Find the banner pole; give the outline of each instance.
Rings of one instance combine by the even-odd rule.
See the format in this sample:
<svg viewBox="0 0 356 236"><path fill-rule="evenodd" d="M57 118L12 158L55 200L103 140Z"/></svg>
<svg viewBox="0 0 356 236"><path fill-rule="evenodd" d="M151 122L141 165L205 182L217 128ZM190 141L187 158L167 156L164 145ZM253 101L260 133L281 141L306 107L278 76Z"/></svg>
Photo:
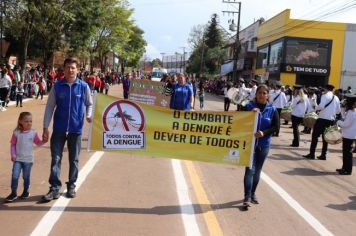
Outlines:
<svg viewBox="0 0 356 236"><path fill-rule="evenodd" d="M96 101L97 93L94 93L93 106L92 115L92 119L91 123L89 127L88 136L87 151L88 153L90 150L91 138L93 126L94 120L95 111L96 105Z"/></svg>
<svg viewBox="0 0 356 236"><path fill-rule="evenodd" d="M259 112L255 112L255 118L254 116L255 121L254 126L253 137L251 150L250 157L249 167L251 170L253 163L254 156L255 150L255 145L256 145L258 140L256 138L254 134L257 132L258 124L260 115Z"/></svg>

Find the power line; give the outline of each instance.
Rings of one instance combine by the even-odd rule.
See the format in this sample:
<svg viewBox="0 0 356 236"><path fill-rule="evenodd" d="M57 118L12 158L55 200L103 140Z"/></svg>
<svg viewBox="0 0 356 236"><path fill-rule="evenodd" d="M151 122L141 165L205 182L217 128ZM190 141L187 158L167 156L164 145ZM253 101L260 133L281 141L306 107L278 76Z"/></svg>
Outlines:
<svg viewBox="0 0 356 236"><path fill-rule="evenodd" d="M332 8L329 8L321 12L311 20L317 20L321 18L326 14L330 13L336 7L344 7L344 6L353 2L355 1L353 0L346 3L342 3L337 6L333 6ZM279 35L284 33L279 31L282 29L286 29L285 28L294 24L294 21L291 21L285 25L274 29L270 31L270 35L263 37L263 38L272 36L275 34ZM301 26L303 24L309 24L312 22L310 21L305 21L307 22L302 22L298 25L294 26L289 29L290 30L295 27ZM270 27L272 27L275 25L277 25L277 23L273 24L271 24Z"/></svg>
<svg viewBox="0 0 356 236"><path fill-rule="evenodd" d="M287 24L281 27L272 30L271 32L275 32L264 36L258 39L263 39L271 37L278 37L276 36L287 34L285 33L292 31L296 31L293 33L303 30L310 28L311 28L312 25L316 25L322 23L317 21L316 21L330 16L333 15L339 14L346 11L356 7L356 3L356 1L354 0L353 0L340 7L339 8L329 12L327 12L312 20L308 21L304 21L298 24L286 29L286 26L291 25L295 22L294 21ZM286 30L281 31L281 29L285 29ZM309 25L308 27L304 27L305 26L306 26ZM355 3L351 4L353 2L355 2ZM302 27L304 28L300 29Z"/></svg>

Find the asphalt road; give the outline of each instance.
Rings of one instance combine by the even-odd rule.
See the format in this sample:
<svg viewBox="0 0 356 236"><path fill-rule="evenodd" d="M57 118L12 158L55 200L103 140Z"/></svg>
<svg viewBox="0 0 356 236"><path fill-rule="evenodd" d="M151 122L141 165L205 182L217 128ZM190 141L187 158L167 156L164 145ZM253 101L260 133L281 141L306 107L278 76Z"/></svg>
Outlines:
<svg viewBox="0 0 356 236"><path fill-rule="evenodd" d="M242 208L244 168L240 167L206 163L172 160L163 158L145 157L116 153L86 152L88 123L86 125L80 163L80 179L78 183L77 197L73 199L62 198L48 203L40 203L41 196L47 192L50 163L50 155L49 144L34 149L35 161L32 171L30 192L32 196L26 200L18 200L12 203L4 203L4 199L10 192L10 185L12 164L9 153L10 146L9 142L20 111L31 111L33 115L33 126L41 136L43 116L46 100L27 100L22 108L12 106L5 112L0 112L0 230L0 235L163 235L345 235L354 235L356 230L356 175L342 176L336 174L335 169L341 167L341 145L330 145L327 161L305 159L300 155L307 154L310 143L310 135L301 135L302 142L300 148L291 148L292 130L284 124L281 129L280 137L274 138L272 147L264 168L257 194L261 203L253 206L247 211ZM206 95L206 110L223 111L223 98L211 95ZM66 181L68 173L67 152L64 152L62 166L62 182ZM122 97L121 86L111 87L110 94ZM17 192L22 193L22 179ZM321 143L319 141L317 155L320 151ZM231 113L236 106L230 106Z"/></svg>

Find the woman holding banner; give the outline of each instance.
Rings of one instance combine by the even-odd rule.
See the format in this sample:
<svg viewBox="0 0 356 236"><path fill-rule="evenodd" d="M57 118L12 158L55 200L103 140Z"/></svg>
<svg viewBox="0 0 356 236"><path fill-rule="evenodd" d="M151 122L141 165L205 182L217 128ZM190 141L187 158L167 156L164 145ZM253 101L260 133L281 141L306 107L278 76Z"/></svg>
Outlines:
<svg viewBox="0 0 356 236"><path fill-rule="evenodd" d="M257 131L255 134L256 142L255 140L254 154L253 159L252 168L246 167L245 171L244 182L244 199L243 204L245 207L249 207L250 203L259 204L255 192L260 178L260 174L265 160L268 154L270 147L272 134L278 131L280 125L279 122L279 117L277 109L272 105L268 103L269 90L266 85L261 85L257 87L255 99L246 106L246 111L254 111L259 113L258 115L259 117L257 127Z"/></svg>
<svg viewBox="0 0 356 236"><path fill-rule="evenodd" d="M170 109L190 111L193 106L193 91L192 86L187 83L186 84L186 79L185 75L181 73L182 74L178 74L178 83L174 84L173 87L173 92L171 98L170 105Z"/></svg>

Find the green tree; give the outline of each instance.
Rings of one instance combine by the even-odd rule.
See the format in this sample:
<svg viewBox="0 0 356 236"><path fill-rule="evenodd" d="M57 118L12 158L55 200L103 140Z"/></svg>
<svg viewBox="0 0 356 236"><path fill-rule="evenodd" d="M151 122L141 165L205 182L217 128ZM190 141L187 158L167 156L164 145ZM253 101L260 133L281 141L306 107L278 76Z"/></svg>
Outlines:
<svg viewBox="0 0 356 236"><path fill-rule="evenodd" d="M133 25L131 28L128 41L126 44L117 45L115 49L116 52L118 52L121 66L121 71L123 75L126 72L124 71L126 66L138 67L139 63L140 60L145 52L145 47L147 44L143 37L144 31L137 26Z"/></svg>
<svg viewBox="0 0 356 236"><path fill-rule="evenodd" d="M191 31L188 41L190 45L192 51L191 55L189 59L187 70L188 73L208 73L213 75L220 72L220 67L223 61L226 60L227 55L226 50L222 47L228 43L228 37L227 33L218 28L218 18L215 13L212 17L210 22L206 26L202 25L194 26Z"/></svg>
<svg viewBox="0 0 356 236"><path fill-rule="evenodd" d="M19 47L15 48L18 52L19 64L23 71L25 67L26 60L28 52L28 47L34 27L36 22L36 18L39 16L40 12L37 7L40 3L40 0L24 1L26 0L12 0L10 1L6 1L6 7L4 10L6 20L4 22L5 33L6 37L18 42L14 44ZM10 49L14 50L14 46Z"/></svg>
<svg viewBox="0 0 356 236"><path fill-rule="evenodd" d="M162 63L160 59L159 58L155 58L157 59L152 60L151 65L152 63L152 67L162 67Z"/></svg>
<svg viewBox="0 0 356 236"><path fill-rule="evenodd" d="M223 33L221 29L219 28L218 27L218 19L219 21L217 14L213 14L209 23L209 24L206 29L205 33L205 37L206 41L205 40L206 45L210 48L221 47L223 46L225 42L223 40Z"/></svg>

